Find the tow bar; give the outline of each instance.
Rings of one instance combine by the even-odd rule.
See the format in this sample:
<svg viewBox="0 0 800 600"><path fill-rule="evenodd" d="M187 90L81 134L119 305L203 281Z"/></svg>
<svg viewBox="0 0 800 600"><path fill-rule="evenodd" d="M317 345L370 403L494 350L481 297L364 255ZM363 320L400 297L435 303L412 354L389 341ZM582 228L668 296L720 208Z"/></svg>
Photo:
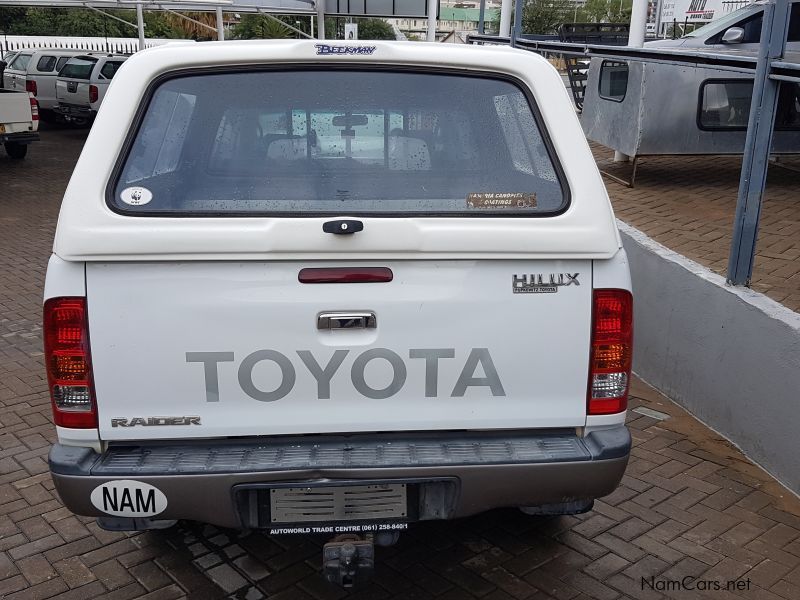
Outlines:
<svg viewBox="0 0 800 600"><path fill-rule="evenodd" d="M323 574L327 581L345 588L349 588L366 583L371 579L374 571L374 542L370 534L366 539L361 539L358 535L346 535L336 536L323 546Z"/></svg>

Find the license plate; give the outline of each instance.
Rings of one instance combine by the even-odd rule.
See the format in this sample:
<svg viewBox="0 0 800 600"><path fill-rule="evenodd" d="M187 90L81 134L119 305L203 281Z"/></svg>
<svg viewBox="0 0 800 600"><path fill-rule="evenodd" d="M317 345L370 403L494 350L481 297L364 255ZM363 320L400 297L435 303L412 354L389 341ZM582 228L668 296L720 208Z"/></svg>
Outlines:
<svg viewBox="0 0 800 600"><path fill-rule="evenodd" d="M274 488L270 490L270 518L273 525L284 524L354 521L380 521L406 518L408 514L407 484L372 484L363 485Z"/></svg>

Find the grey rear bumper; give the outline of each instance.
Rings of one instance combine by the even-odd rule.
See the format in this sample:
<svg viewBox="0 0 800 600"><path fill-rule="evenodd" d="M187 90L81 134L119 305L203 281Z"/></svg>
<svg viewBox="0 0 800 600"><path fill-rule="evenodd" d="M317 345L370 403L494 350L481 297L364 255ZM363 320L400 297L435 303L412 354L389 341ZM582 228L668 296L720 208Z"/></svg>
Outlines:
<svg viewBox="0 0 800 600"><path fill-rule="evenodd" d="M369 434L345 436L314 436L243 441L194 441L190 444L112 445L101 456L90 449L54 445L49 460L55 486L65 505L75 513L90 516L104 516L90 501L90 494L98 485L115 480L135 480L155 486L165 494L169 503L158 519L190 519L228 527L245 526L235 499L235 490L251 485L299 483L306 484L341 481L444 480L457 481L457 490L447 517L462 517L499 507L548 505L600 498L615 489L625 471L631 446L630 434L625 427L593 432L581 439L569 432L544 434L527 432L437 432L433 434Z"/></svg>
<svg viewBox="0 0 800 600"><path fill-rule="evenodd" d="M29 144L40 139L38 132L33 132L25 131L23 132L15 132L0 134L0 143L8 143Z"/></svg>

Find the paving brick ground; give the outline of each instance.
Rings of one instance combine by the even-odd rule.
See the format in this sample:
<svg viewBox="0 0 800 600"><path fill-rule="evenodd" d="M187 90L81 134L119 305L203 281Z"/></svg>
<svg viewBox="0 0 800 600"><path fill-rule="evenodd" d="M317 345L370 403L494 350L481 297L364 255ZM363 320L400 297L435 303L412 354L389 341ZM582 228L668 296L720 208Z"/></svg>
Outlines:
<svg viewBox="0 0 800 600"><path fill-rule="evenodd" d="M640 160L635 187L631 189L607 179L607 185L617 216L666 246L708 267L721 275L726 276L742 157L721 157L693 156L689 157L645 157ZM781 163L798 170L771 166L763 208L752 283L752 288L765 294L795 311L800 311L800 158L782 159ZM629 180L630 165L613 164L613 151L595 144L595 156L601 168Z"/></svg>
<svg viewBox="0 0 800 600"><path fill-rule="evenodd" d="M619 489L595 505L594 511L577 517L531 518L513 510L500 510L460 522L420 524L403 536L398 546L379 549L375 583L349 596L363 600L388 598L612 600L630 598L797 600L800 596L800 502L734 448L668 400L636 380L629 421L635 444L629 469ZM40 305L43 277L55 224L60 196L83 140L82 132L45 130L42 142L31 149L29 160L18 164L0 157L0 599L168 598L337 599L348 595L324 583L318 575L322 538L309 537L270 538L257 532L228 531L188 522L164 532L129 535L101 531L91 519L76 517L61 507L46 469L46 454L53 437L41 356ZM671 582L688 577L721 583L737 578L746 589L709 591L665 589ZM641 415L636 409L658 410L667 420ZM642 577L660 591L643 588Z"/></svg>

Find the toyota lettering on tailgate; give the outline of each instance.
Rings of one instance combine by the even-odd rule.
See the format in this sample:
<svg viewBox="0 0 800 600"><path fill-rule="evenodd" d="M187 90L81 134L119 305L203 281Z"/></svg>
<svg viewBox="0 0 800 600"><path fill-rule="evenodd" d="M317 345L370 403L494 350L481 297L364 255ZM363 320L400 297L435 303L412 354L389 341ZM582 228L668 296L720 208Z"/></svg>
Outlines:
<svg viewBox="0 0 800 600"><path fill-rule="evenodd" d="M264 402L278 401L288 395L294 387L297 377L297 369L294 362L283 353L268 348L254 352L244 357L239 364L237 374L238 383L243 392L253 399ZM406 385L407 375L406 361L397 353L387 348L374 348L365 351L355 357L350 368L350 379L355 390L364 397L372 399L384 399L395 395ZM504 388L488 348L472 348L450 393L449 397L463 397L469 387L487 387L492 396L505 396ZM317 399L330 399L331 381L351 351L346 349L337 349L324 365L309 350L297 350L296 354L303 366L317 381ZM201 363L204 369L206 402L220 402L219 382L220 378L220 363L236 362L234 352L186 352L186 363ZM409 349L408 359L425 361L425 381L419 383L420 389L429 398L439 397L439 360L455 360L455 348L435 348L431 349ZM253 380L253 368L262 361L270 361L279 367L281 376L275 387L270 390L258 389ZM385 361L391 367L392 377L388 385L382 388L373 388L365 380L365 369L371 361Z"/></svg>

